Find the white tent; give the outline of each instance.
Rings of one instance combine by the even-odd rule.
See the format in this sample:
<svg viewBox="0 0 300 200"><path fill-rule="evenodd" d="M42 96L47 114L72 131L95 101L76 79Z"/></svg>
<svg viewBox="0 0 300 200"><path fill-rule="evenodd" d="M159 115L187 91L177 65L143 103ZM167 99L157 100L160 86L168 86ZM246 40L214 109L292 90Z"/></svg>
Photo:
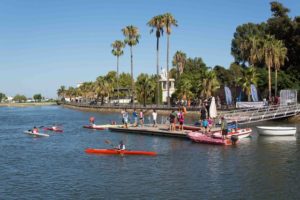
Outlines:
<svg viewBox="0 0 300 200"><path fill-rule="evenodd" d="M212 118L216 118L217 116L217 111L215 99L213 96L212 98L209 110L209 116Z"/></svg>

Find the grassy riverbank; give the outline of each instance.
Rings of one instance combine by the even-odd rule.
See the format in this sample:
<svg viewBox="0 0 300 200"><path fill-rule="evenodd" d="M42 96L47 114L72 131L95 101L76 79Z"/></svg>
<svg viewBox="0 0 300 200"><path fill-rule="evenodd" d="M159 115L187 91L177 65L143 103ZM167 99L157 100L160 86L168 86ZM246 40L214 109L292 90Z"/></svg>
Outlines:
<svg viewBox="0 0 300 200"><path fill-rule="evenodd" d="M57 105L56 102L37 102L33 103L0 103L0 107L24 107L39 106L46 106Z"/></svg>

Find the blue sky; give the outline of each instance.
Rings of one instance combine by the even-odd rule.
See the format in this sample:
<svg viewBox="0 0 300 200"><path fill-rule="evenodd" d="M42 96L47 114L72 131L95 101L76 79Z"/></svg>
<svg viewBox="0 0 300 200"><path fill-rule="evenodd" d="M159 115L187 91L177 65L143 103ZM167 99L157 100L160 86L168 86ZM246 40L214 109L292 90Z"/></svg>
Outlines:
<svg viewBox="0 0 300 200"><path fill-rule="evenodd" d="M142 72L149 73L155 73L156 61L155 47L156 43L155 35L149 33L150 28L145 25L149 19L156 15L171 12L178 21L179 26L173 29L171 37L171 48L170 55L173 56L176 50L182 50L190 57L201 57L207 65L212 67L218 65L228 67L233 60L230 54L231 41L235 30L238 25L249 22L259 23L268 19L271 14L268 0L253 0L249 1L239 0L211 0L207 1L193 0L112 0L106 1L94 0L0 0L0 91L8 95L23 94L29 97L38 92L47 97L55 97L57 88L61 85L74 86L79 82L95 80L97 76L106 74L109 70L116 70L116 59L111 53L111 43L117 39L124 39L120 29L131 24L138 27L141 33L140 43L134 49L134 72L135 76ZM130 60L129 49L125 48L125 53L120 60L120 71L130 72ZM292 10L290 16L300 15L300 4L293 0L279 1ZM166 37L162 37L161 42L160 63L161 67L166 67Z"/></svg>

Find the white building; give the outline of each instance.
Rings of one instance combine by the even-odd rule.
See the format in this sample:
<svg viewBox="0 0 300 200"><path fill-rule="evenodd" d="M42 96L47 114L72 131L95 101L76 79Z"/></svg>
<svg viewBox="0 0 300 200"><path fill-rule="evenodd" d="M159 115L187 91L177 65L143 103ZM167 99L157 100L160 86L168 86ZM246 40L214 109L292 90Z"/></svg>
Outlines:
<svg viewBox="0 0 300 200"><path fill-rule="evenodd" d="M167 87L167 71L164 69L162 69L160 75L160 80L159 80L161 84L162 92L162 100L163 102L167 102L167 96L168 98L167 92L168 94ZM171 78L169 78L169 94L171 98L172 95L175 91L175 79Z"/></svg>

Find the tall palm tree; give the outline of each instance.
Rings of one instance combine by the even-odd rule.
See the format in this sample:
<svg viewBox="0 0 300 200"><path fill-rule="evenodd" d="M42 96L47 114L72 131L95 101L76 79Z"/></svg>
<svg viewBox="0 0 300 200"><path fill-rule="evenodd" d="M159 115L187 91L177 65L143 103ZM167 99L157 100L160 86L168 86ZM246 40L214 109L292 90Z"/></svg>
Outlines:
<svg viewBox="0 0 300 200"><path fill-rule="evenodd" d="M114 41L111 45L113 49L112 50L112 54L117 57L117 90L118 104L119 102L119 57L124 54L123 49L125 47L125 43L123 41L117 40L115 41Z"/></svg>
<svg viewBox="0 0 300 200"><path fill-rule="evenodd" d="M273 36L267 35L264 40L263 42L263 46L262 50L264 58L264 63L267 65L268 69L268 86L269 94L269 98L270 100L272 96L271 87L271 68L275 67L274 66L275 58L274 60L276 53L276 48L275 46L276 40Z"/></svg>
<svg viewBox="0 0 300 200"><path fill-rule="evenodd" d="M181 51L176 51L176 52L173 58L173 65L176 66L177 70L177 75L176 79L179 79L179 77L183 72L187 57L185 53Z"/></svg>
<svg viewBox="0 0 300 200"><path fill-rule="evenodd" d="M156 42L157 60L157 88L156 101L157 107L159 104L159 98L160 96L159 91L160 91L159 86L159 39L161 35L163 35L164 20L164 16L162 15L157 15L159 16L155 16L146 24L151 27L150 33L154 32L155 29L156 37Z"/></svg>
<svg viewBox="0 0 300 200"><path fill-rule="evenodd" d="M96 80L94 87L95 87L94 89L97 96L97 99L101 98L101 104L104 104L104 98L107 97L109 98L110 95L113 91L113 86L105 77L101 76L99 76Z"/></svg>
<svg viewBox="0 0 300 200"><path fill-rule="evenodd" d="M139 33L139 29L136 27L132 25L129 25L122 29L123 34L125 37L125 41L124 39L125 44L129 45L130 46L131 62L131 80L132 78L131 85L131 99L133 105L134 103L134 85L133 68L133 56L132 47L139 43L140 34Z"/></svg>
<svg viewBox="0 0 300 200"><path fill-rule="evenodd" d="M274 59L275 75L275 97L277 94L277 73L280 69L280 67L284 65L285 61L287 58L287 49L284 44L281 40L277 40L276 42L275 40L275 55Z"/></svg>
<svg viewBox="0 0 300 200"><path fill-rule="evenodd" d="M167 35L167 102L169 107L170 105L170 98L169 81L169 47L170 49L169 40L170 36L172 28L171 30L172 25L173 26L178 26L177 21L172 15L171 13L167 13L163 15L164 19L165 26Z"/></svg>
<svg viewBox="0 0 300 200"><path fill-rule="evenodd" d="M258 73L256 72L256 68L253 66L250 67L243 70L242 71L243 76L238 78L238 83L242 86L243 92L244 90L247 95L248 99L248 101L251 101L251 84L255 84L253 85L257 86L258 78Z"/></svg>

